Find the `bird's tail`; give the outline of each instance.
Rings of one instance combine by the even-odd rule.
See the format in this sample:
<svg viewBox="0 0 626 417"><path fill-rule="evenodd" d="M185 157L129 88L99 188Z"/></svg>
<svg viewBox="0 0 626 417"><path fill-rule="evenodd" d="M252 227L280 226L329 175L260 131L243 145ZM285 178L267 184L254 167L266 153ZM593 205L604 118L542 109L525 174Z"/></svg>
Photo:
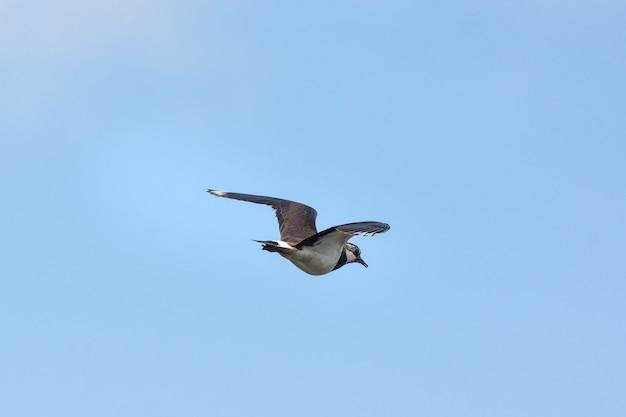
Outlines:
<svg viewBox="0 0 626 417"><path fill-rule="evenodd" d="M268 240L263 241L259 240L252 240L262 244L262 249L271 252L278 252L287 253L295 249L290 245L285 242Z"/></svg>

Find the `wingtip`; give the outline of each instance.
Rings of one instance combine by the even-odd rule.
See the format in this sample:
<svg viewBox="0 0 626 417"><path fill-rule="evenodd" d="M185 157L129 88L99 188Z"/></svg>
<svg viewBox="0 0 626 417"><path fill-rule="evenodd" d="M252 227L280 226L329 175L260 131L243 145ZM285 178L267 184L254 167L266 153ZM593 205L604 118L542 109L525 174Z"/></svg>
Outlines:
<svg viewBox="0 0 626 417"><path fill-rule="evenodd" d="M226 193L225 192L211 189L207 189L207 192L213 195L222 197L226 195Z"/></svg>

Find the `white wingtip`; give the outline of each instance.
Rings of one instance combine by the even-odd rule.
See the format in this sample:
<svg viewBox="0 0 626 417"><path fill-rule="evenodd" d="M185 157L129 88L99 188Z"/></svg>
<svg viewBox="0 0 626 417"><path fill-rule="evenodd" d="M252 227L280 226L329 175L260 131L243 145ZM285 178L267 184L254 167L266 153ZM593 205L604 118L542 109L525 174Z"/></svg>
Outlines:
<svg viewBox="0 0 626 417"><path fill-rule="evenodd" d="M208 189L207 192L208 192L213 195L222 197L226 195L226 192L215 190Z"/></svg>

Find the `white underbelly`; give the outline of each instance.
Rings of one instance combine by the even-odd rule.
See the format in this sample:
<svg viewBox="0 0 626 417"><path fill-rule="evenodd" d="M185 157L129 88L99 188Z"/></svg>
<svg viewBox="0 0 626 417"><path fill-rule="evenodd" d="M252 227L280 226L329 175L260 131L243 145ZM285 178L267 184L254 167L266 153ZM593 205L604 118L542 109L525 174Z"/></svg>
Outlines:
<svg viewBox="0 0 626 417"><path fill-rule="evenodd" d="M339 260L341 254L341 250L332 251L329 253L321 253L313 249L316 247L305 247L301 250L295 251L286 256L293 264L305 272L312 275L322 275L331 272L334 268Z"/></svg>

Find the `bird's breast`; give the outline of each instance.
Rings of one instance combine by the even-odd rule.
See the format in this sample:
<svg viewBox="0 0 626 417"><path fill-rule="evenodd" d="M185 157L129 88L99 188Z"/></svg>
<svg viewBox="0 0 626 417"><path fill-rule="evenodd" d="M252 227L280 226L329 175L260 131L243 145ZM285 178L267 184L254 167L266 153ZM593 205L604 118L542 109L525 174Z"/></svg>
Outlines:
<svg viewBox="0 0 626 417"><path fill-rule="evenodd" d="M341 254L341 250L332 251L323 253L316 251L314 247L305 246L300 250L295 251L288 254L280 254L288 259L297 267L307 273L313 275L322 275L332 271L339 260Z"/></svg>

